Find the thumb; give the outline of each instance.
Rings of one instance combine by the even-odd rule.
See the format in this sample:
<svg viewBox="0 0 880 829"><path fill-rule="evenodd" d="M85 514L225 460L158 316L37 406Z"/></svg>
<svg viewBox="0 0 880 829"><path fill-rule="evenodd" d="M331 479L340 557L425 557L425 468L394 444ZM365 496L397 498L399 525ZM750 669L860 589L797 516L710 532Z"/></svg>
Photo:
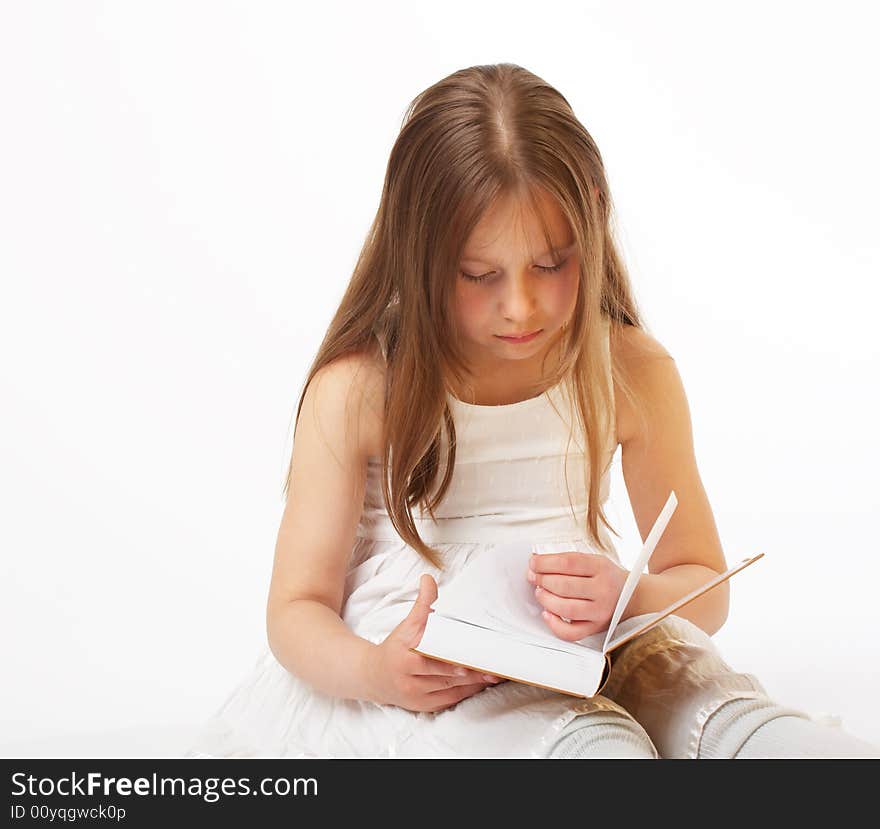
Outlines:
<svg viewBox="0 0 880 829"><path fill-rule="evenodd" d="M426 625L429 614L433 612L430 606L437 599L438 593L437 585L432 576L428 574L422 574L419 584L419 592L415 602L407 618L408 634L416 636L420 639Z"/></svg>

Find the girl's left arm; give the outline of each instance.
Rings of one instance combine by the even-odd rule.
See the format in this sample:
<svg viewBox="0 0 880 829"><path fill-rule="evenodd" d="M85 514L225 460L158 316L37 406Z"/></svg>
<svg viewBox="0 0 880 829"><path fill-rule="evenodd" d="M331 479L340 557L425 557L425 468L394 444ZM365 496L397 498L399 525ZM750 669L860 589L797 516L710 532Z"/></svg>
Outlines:
<svg viewBox="0 0 880 829"><path fill-rule="evenodd" d="M633 512L641 537L645 539L672 490L677 494L677 506L648 563L648 573L642 575L622 618L660 611L728 568L711 507L697 468L689 407L683 384L674 360L657 341L641 329L628 329L622 349L625 361L643 400L644 416L640 418L629 412L620 394L616 396L618 406L625 406L618 418L618 437L621 447L622 470ZM677 611L677 615L688 619L711 635L721 628L727 618L729 609L729 582L724 582Z"/></svg>

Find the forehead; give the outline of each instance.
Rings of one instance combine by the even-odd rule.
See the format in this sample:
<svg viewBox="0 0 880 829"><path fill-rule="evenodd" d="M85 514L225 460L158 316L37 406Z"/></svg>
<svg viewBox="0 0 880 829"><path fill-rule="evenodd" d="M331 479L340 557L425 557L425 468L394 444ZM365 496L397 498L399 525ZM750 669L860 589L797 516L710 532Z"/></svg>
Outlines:
<svg viewBox="0 0 880 829"><path fill-rule="evenodd" d="M556 201L546 191L540 190L536 194L534 207L525 197L508 196L500 198L485 211L466 241L463 249L465 258L479 259L496 255L500 256L511 249L528 251L530 255L548 253L542 219L550 236L551 247L564 248L573 242L573 236L568 221Z"/></svg>

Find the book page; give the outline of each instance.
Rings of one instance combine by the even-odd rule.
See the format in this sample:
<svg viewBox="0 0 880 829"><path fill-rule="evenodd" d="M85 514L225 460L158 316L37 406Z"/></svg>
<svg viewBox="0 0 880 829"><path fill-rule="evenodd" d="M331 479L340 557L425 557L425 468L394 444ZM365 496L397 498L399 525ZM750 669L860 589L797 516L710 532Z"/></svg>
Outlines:
<svg viewBox="0 0 880 829"><path fill-rule="evenodd" d="M676 495L672 493L651 530L621 593L608 628L574 642L568 642L556 636L540 616L544 608L535 597L533 587L526 578L529 559L533 552L533 545L527 541L505 543L478 551L457 577L438 591L438 599L432 604L435 612L472 624L501 631L518 637L522 641L575 654L587 649L604 653L646 563L664 530L677 504Z"/></svg>
<svg viewBox="0 0 880 829"><path fill-rule="evenodd" d="M477 553L475 558L455 580L438 591L438 598L432 605L435 611L449 617L516 636L521 641L574 654L582 653L584 648L600 651L604 638L604 631L573 642L562 640L551 631L541 617L543 607L534 596L534 589L526 577L529 559L534 548L529 542L512 542L485 549Z"/></svg>
<svg viewBox="0 0 880 829"><path fill-rule="evenodd" d="M432 605L436 612L474 624L529 636L533 639L562 642L550 632L541 618L542 608L535 598L532 587L526 578L532 546L529 542L512 542L479 551L458 577L438 591L438 598Z"/></svg>
<svg viewBox="0 0 880 829"><path fill-rule="evenodd" d="M602 649L603 652L607 652L619 620L625 609L635 589L647 563L668 523L678 503L674 491L671 491L666 503L654 523L646 538L643 546L632 567L621 592L610 622Z"/></svg>
<svg viewBox="0 0 880 829"><path fill-rule="evenodd" d="M716 576L660 611L627 619L616 628L614 638L604 646L603 652L608 653L636 636L641 635L667 616L672 614L701 595L717 586L764 556L763 552L745 560L739 564ZM636 620L639 624L630 624Z"/></svg>

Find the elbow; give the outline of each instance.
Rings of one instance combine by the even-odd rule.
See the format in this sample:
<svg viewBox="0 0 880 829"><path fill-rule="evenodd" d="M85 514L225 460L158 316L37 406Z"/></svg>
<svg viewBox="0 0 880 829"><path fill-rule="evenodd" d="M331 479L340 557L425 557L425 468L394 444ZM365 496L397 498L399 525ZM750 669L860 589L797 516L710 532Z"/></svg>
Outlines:
<svg viewBox="0 0 880 829"><path fill-rule="evenodd" d="M271 651L277 660L279 653L280 634L283 626L284 604L270 599L267 603L265 618L265 626L266 640Z"/></svg>
<svg viewBox="0 0 880 829"><path fill-rule="evenodd" d="M275 617L270 608L267 608L265 623L265 629L266 641L270 650L277 660L278 656L275 645L275 634L276 628L275 621Z"/></svg>
<svg viewBox="0 0 880 829"><path fill-rule="evenodd" d="M712 620L707 626L707 633L711 636L718 632L726 622L729 616L730 598L730 590L729 581L724 581L711 592L717 595L714 596L715 601L713 609Z"/></svg>

